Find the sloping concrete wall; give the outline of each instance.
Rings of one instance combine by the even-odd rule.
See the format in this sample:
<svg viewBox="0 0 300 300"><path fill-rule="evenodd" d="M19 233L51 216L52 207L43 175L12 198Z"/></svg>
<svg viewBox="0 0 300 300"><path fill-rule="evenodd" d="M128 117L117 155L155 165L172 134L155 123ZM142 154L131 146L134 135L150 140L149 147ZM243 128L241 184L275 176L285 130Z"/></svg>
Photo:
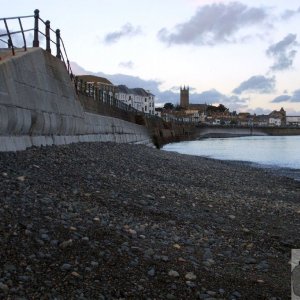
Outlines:
<svg viewBox="0 0 300 300"><path fill-rule="evenodd" d="M34 48L24 52L19 52L16 56L0 61L0 151L12 151L23 150L32 146L59 144L66 144L74 142L93 141L138 142L151 144L150 137L145 127L117 119L84 112L83 108L78 99L63 62L59 60L40 48Z"/></svg>

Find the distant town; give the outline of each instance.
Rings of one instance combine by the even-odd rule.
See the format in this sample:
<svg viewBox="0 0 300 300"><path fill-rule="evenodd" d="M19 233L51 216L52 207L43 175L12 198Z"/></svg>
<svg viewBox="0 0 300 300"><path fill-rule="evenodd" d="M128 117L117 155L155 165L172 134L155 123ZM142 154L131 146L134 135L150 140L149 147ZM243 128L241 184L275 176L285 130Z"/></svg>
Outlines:
<svg viewBox="0 0 300 300"><path fill-rule="evenodd" d="M287 126L300 127L300 116L288 116L283 107L266 115L258 115L247 112L241 112L231 111L223 104L214 105L204 104L194 104L189 102L189 87L180 87L179 104L175 105L169 102L165 103L163 107L155 107L155 96L149 91L142 88L129 88L124 85L115 85L106 78L90 75L82 75L76 77L86 83L86 89L90 89L95 86L101 91L103 100L108 102L113 99L117 99L130 107L149 115L157 116L168 122L190 123L194 124L228 126L263 127L269 126L274 127Z"/></svg>

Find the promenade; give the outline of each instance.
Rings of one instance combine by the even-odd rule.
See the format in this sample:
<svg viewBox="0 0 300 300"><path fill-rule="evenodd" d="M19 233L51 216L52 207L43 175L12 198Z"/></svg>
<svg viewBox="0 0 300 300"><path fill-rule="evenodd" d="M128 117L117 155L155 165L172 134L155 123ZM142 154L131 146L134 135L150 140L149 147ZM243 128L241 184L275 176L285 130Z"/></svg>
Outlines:
<svg viewBox="0 0 300 300"><path fill-rule="evenodd" d="M140 145L105 143L82 143L70 145L35 148L15 153L0 153L0 299L257 299L288 299L290 295L290 248L300 248L299 229L299 215L300 183L291 179L275 176L267 171L240 164L170 153Z"/></svg>

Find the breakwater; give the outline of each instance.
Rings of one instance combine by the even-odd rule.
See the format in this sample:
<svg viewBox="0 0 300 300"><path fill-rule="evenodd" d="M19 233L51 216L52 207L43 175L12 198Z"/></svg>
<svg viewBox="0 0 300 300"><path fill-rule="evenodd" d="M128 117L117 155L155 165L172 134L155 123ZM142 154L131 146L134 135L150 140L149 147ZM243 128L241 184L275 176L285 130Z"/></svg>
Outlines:
<svg viewBox="0 0 300 300"><path fill-rule="evenodd" d="M300 127L240 127L236 126L232 127L222 126L196 126L192 132L194 139L205 138L222 138L231 137L254 136L285 136L300 135Z"/></svg>

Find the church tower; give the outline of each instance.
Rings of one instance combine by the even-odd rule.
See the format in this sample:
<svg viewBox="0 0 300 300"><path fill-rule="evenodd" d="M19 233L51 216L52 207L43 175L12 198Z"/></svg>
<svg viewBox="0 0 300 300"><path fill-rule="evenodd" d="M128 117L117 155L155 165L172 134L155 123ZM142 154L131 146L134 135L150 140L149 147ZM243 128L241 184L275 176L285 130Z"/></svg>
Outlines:
<svg viewBox="0 0 300 300"><path fill-rule="evenodd" d="M188 108L189 104L189 87L186 88L185 86L182 88L180 88L180 106L184 108Z"/></svg>

